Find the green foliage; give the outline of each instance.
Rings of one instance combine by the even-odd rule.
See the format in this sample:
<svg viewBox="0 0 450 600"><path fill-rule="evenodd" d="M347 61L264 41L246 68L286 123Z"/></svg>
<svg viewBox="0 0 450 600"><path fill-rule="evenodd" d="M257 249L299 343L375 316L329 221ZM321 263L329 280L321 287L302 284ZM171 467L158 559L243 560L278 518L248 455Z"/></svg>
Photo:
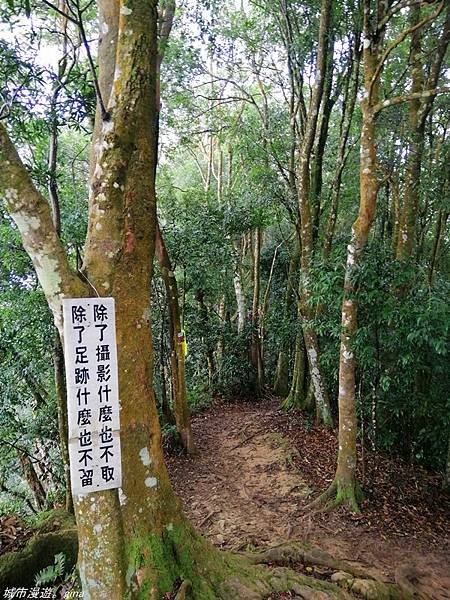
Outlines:
<svg viewBox="0 0 450 600"><path fill-rule="evenodd" d="M47 567L39 572L35 577L35 582L37 586L44 586L44 585L57 583L59 579L63 577L65 573L65 555L62 553L57 553L54 558L54 564Z"/></svg>
<svg viewBox="0 0 450 600"><path fill-rule="evenodd" d="M187 396L188 404L193 413L200 412L207 408L211 405L212 399L211 392L206 382L202 382L195 384L193 380L187 392Z"/></svg>
<svg viewBox="0 0 450 600"><path fill-rule="evenodd" d="M272 383L280 350L287 353L292 374L296 335L301 331L297 308L298 268L294 275L289 296L286 292L290 260L297 250L292 236L298 215L296 164L304 130L305 113L314 81L314 58L317 48L320 2L285 0L282 13L275 2L246 3L183 0L177 4L177 14L162 64L160 146L157 186L159 220L177 281L183 322L189 349L185 367L190 409L200 411L217 395L227 398L254 397L256 373L251 358L253 285L252 237L257 228L262 232L260 311L272 276L262 327L266 385ZM448 357L450 245L447 234L442 235L430 277L439 214L448 216L448 103L444 96L436 98L426 124L415 249L408 264L394 260L394 189L397 184L400 206L404 200L408 139L408 103L400 104L380 113L376 122L380 189L374 225L361 268L354 273L358 284L359 324L356 341L358 410L367 443L438 470L444 466L450 429ZM38 189L47 196L50 177L48 162L50 136L55 124L58 131L58 162L55 174L62 212L62 240L74 269L78 266L87 229L89 148L96 98L88 66L82 54L75 59L55 105L50 100L57 78L56 69L36 51L44 46L59 53L61 43L56 14L35 1L5 0L0 3L0 50L1 114ZM17 457L21 450L34 457L44 452L52 473L45 487L50 505L63 498L63 467L59 449L51 343L54 331L45 300L12 219L0 208L0 479L0 512L15 510L24 515L37 507ZM362 115L357 103L351 123L331 255L324 260L321 253L331 206L349 71L350 49L358 36L361 14L351 3L333 2L332 37L335 41L331 90L332 109L323 157L323 185L317 201L317 227L310 279L313 324L320 341L322 365L335 412L337 408L341 306L346 249L359 200L358 149ZM170 327L164 287L155 266L152 321L155 356L155 390L161 406L164 390L170 403ZM381 98L409 92L409 36L392 51L383 71ZM423 59L428 73L445 12L423 31ZM246 309L244 330L238 334L235 277L239 274ZM387 29L387 44L407 25L406 11L399 11ZM97 25L94 4L84 13L88 37L94 41ZM164 423L165 437L176 439L173 424ZM443 72L439 84L446 84L449 72ZM72 30L71 45L79 43ZM320 158L315 144L312 159ZM287 37L286 22L292 26Z"/></svg>

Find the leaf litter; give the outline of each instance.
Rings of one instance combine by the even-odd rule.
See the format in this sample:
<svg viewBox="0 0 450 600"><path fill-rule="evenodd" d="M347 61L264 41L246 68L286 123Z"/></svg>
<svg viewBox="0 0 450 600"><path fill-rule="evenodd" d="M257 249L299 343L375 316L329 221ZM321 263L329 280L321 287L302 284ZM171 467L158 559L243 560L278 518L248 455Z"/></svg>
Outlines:
<svg viewBox="0 0 450 600"><path fill-rule="evenodd" d="M398 459L364 450L364 462L359 462L359 479L363 484L365 496L361 514L353 514L344 508L325 513L311 514L305 511L305 506L333 480L338 442L333 431L313 425L301 412L281 412L277 398L267 398L259 402L226 403L218 401L208 410L193 417L193 429L199 452L196 456L168 453L167 460L171 479L189 517L198 529L217 546L238 551L248 551L277 544L290 539L300 539L321 547L338 558L363 565L369 573L386 581L394 581L396 570L404 568L418 581L423 598L442 600L450 598L449 551L450 512L448 495L440 489L440 478ZM287 600L295 595L285 594L270 597Z"/></svg>

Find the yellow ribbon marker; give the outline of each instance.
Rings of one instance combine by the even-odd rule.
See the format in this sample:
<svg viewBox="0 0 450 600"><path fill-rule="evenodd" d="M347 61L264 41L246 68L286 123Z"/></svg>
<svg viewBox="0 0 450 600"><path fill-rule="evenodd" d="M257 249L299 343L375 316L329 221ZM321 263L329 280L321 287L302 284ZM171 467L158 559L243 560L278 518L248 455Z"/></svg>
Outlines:
<svg viewBox="0 0 450 600"><path fill-rule="evenodd" d="M186 331L182 330L177 334L178 343L181 344L182 354L183 352L183 357L186 357L188 353L188 348L185 336L185 332Z"/></svg>

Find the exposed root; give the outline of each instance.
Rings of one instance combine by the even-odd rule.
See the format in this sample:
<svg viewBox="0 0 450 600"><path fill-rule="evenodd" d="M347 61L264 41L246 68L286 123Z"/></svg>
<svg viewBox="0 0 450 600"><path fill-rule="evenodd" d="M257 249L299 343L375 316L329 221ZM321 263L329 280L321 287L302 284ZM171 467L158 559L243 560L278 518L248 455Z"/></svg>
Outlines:
<svg viewBox="0 0 450 600"><path fill-rule="evenodd" d="M318 512L325 512L330 511L339 506L344 505L348 506L353 513L360 513L360 504L363 499L363 493L357 481L349 482L336 478L331 485L317 498L310 503L305 507L305 511Z"/></svg>
<svg viewBox="0 0 450 600"><path fill-rule="evenodd" d="M353 597L345 590L333 583L306 576L287 568L275 567L269 568L256 565L228 581L225 594L220 596L220 600L263 600L273 593L287 592L292 591L304 600L348 600Z"/></svg>
<svg viewBox="0 0 450 600"><path fill-rule="evenodd" d="M279 565L267 571L259 571L259 581L266 584L266 589L261 597L261 589L252 593L247 589L244 594L245 584L245 578L240 584L234 583L242 598L256 599L265 598L264 593L293 591L301 598L318 600L330 598L345 599L357 597L361 597L367 600L411 600L416 597L416 588L406 576L396 583L387 583L376 579L362 568L356 567L345 561L337 559L319 548L312 547L300 542L289 542L258 553L246 553L241 555L253 565ZM281 564L291 566L299 563L312 567L324 567L334 572L330 578L330 582L303 575L289 568L282 568Z"/></svg>
<svg viewBox="0 0 450 600"><path fill-rule="evenodd" d="M385 583L372 580L357 578L349 578L342 582L343 587L352 593L367 600L412 600L417 599L417 595L402 589L396 585L391 583Z"/></svg>
<svg viewBox="0 0 450 600"><path fill-rule="evenodd" d="M274 564L282 566L289 566L293 564L302 564L305 566L314 566L325 567L335 571L343 571L356 577L373 578L367 572L345 561L337 559L322 549L308 545L299 541L295 541L279 545L258 553L246 553L245 556L254 564Z"/></svg>
<svg viewBox="0 0 450 600"><path fill-rule="evenodd" d="M192 586L191 582L187 580L186 580L181 583L181 584L177 592L174 600L186 600L187 596L185 595L191 590Z"/></svg>
<svg viewBox="0 0 450 600"><path fill-rule="evenodd" d="M291 390L287 396L280 404L280 408L283 410L288 411L296 409L304 409L306 402L305 396L303 391L295 390Z"/></svg>
<svg viewBox="0 0 450 600"><path fill-rule="evenodd" d="M314 500L307 505L304 510L312 512L324 512L335 507L331 505L336 498L337 486L334 480L333 483L321 494Z"/></svg>
<svg viewBox="0 0 450 600"><path fill-rule="evenodd" d="M276 592L293 592L304 600L349 600L355 598L363 598L367 600L414 600L417 595L399 587L395 584L382 582L364 578L354 577L348 573L338 572L333 575L341 575L333 580L336 582L330 582L303 575L290 569L277 567L278 568L267 569L265 573L257 572L257 581L250 578L233 578L226 594L219 597L222 600L264 600L270 594Z"/></svg>

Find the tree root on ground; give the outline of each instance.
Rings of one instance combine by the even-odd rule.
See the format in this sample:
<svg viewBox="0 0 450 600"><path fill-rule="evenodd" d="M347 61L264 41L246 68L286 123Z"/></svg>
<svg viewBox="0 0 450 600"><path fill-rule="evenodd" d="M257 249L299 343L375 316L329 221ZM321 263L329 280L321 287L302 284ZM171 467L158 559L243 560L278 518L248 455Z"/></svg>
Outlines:
<svg viewBox="0 0 450 600"><path fill-rule="evenodd" d="M265 564L288 565L301 563L305 566L314 566L325 567L335 571L344 571L356 577L360 577L374 579L366 571L352 565L346 561L337 559L325 551L316 547L297 541L282 544L257 553L245 553L244 555L254 564Z"/></svg>
<svg viewBox="0 0 450 600"><path fill-rule="evenodd" d="M242 580L238 575L232 584L235 593L224 597L227 600L242 598L250 600L261 600L274 592L294 592L300 598L306 600L348 599L356 597L368 600L411 600L417 597L415 587L405 576L403 582L389 583L376 579L362 568L356 567L345 561L337 559L320 549L297 542L290 542L256 553L244 553L240 555L256 569L251 575L251 570L245 569ZM333 572L328 581L301 574L286 566L291 567L300 564L310 567L324 567ZM248 580L253 580L255 585L248 587ZM261 565L269 565L272 567L260 569Z"/></svg>
<svg viewBox="0 0 450 600"><path fill-rule="evenodd" d="M339 481L335 479L326 490L306 506L304 510L311 513L328 512L341 505L346 505L355 513L360 513L360 504L363 499L363 493L358 483L356 482L349 484Z"/></svg>
<svg viewBox="0 0 450 600"><path fill-rule="evenodd" d="M216 596L222 600L265 600L271 593L288 592L294 592L299 599L306 600L350 600L355 598L363 598L367 600L413 600L416 596L392 583L385 583L371 579L356 578L347 573L341 572L334 573L332 577L333 581L327 581L309 576L303 575L289 568L275 567L270 569L266 567L264 572L257 570L253 573L254 580L244 577L236 577L228 581L227 591Z"/></svg>
<svg viewBox="0 0 450 600"><path fill-rule="evenodd" d="M294 541L253 553L234 553L230 551L220 551L196 532L187 521L165 531L157 546L154 541L150 551L162 559L158 564L158 573L167 573L166 582L172 582L171 588L166 585L159 587L162 594L150 596L135 596L155 600L159 600L164 593L171 591L176 600L266 600L272 593L293 592L298 600L350 600L356 598L370 600L413 600L416 586L408 590L408 585L400 585L376 579L365 571L363 565L354 565L336 558L324 551L298 541ZM305 565L307 573L295 569L296 565Z"/></svg>
<svg viewBox="0 0 450 600"><path fill-rule="evenodd" d="M222 600L263 600L273 593L293 592L300 598L304 600L349 600L354 597L336 584L304 575L289 568L277 567L270 568L262 565L248 565L243 572L238 572L226 582L226 587L216 596Z"/></svg>

